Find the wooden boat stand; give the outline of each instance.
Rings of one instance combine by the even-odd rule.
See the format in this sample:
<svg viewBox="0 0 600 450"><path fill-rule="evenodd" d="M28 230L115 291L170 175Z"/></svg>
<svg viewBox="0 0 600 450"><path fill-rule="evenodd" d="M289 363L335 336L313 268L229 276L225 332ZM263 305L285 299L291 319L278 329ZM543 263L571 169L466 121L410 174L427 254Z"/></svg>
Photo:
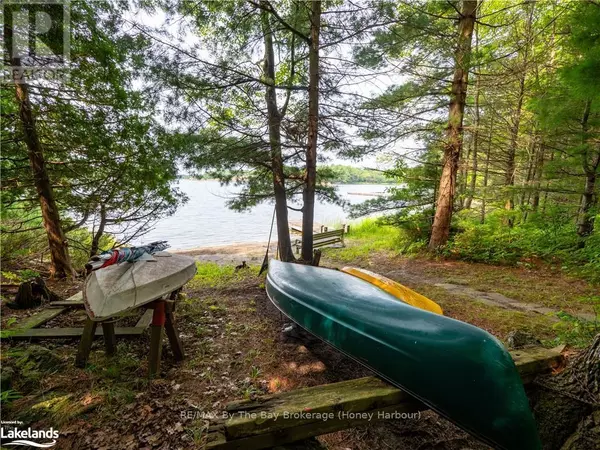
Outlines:
<svg viewBox="0 0 600 450"><path fill-rule="evenodd" d="M148 365L148 374L152 377L159 373L162 350L162 342L163 330L166 332L175 360L181 362L184 358L184 350L175 323L174 314L176 302L181 288L170 293L168 300L160 299L141 307L148 309L153 309L152 321L150 327L150 349ZM116 338L114 320L100 321L92 321L89 317L86 321L78 349L75 362L77 367L86 367L98 323L101 324L104 337L106 355L114 355L116 351Z"/></svg>

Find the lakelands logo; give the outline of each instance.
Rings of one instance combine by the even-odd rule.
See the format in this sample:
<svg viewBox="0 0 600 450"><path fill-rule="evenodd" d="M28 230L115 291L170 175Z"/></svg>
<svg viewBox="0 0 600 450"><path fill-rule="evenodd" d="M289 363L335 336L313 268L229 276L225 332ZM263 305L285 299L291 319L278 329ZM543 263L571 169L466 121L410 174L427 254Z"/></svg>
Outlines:
<svg viewBox="0 0 600 450"><path fill-rule="evenodd" d="M49 448L54 446L57 442L56 440L59 436L59 432L51 428L47 430L34 430L29 427L29 428L22 430L16 428L6 429L3 427L0 428L0 436L2 440L2 446L27 446L39 448ZM32 439L39 440L47 440L52 439L52 441L46 442L41 442L41 443L32 441ZM8 442L5 440L11 440Z"/></svg>

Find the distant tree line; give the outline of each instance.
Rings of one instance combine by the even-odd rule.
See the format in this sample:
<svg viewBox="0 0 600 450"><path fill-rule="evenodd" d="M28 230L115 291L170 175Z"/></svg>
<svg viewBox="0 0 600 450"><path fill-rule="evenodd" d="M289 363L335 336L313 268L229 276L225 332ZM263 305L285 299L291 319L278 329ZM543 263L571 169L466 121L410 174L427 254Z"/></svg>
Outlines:
<svg viewBox="0 0 600 450"><path fill-rule="evenodd" d="M340 164L333 165L320 165L317 171L317 175L326 179L329 183L340 184L389 184L393 181L385 171L381 170L369 169ZM192 178L200 180L208 180L215 179L213 175L207 173L201 174L199 173L192 176L187 176L187 178ZM235 177L241 178L252 177L246 172L236 172Z"/></svg>

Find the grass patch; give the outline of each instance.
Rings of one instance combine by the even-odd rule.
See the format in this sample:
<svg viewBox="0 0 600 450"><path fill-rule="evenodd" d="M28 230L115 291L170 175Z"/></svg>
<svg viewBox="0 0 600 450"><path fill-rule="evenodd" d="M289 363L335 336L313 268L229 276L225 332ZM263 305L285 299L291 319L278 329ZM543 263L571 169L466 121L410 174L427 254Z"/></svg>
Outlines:
<svg viewBox="0 0 600 450"><path fill-rule="evenodd" d="M502 341L508 333L516 329L530 333L543 341L553 339L557 336L554 327L555 322L549 317L542 315L533 315L522 312L504 309L479 302L469 297L450 294L446 289L430 285L421 284L414 286L415 290L439 304L444 309L444 315L475 325L491 333Z"/></svg>
<svg viewBox="0 0 600 450"><path fill-rule="evenodd" d="M580 320L565 313L558 313L558 322L554 317L542 315L534 315L519 311L510 310L485 304L464 296L454 295L442 288L425 284L413 285L414 289L439 304L444 310L445 315L477 326L487 331L502 340L513 330L520 330L530 333L541 341L544 346L551 347L564 344L577 348L583 348L590 344L594 337L600 330L600 324L596 322L589 322Z"/></svg>
<svg viewBox="0 0 600 450"><path fill-rule="evenodd" d="M192 288L221 288L243 281L256 275L259 269L257 266L249 266L249 268L236 271L234 265L222 265L212 262L196 262L197 273L190 283Z"/></svg>
<svg viewBox="0 0 600 450"><path fill-rule="evenodd" d="M548 307L569 312L577 312L582 311L590 313L596 312L600 314L600 298L597 294L598 288L585 282L545 268L535 269L519 268L504 266L494 266L478 263L468 263L456 261L444 262L422 259L417 261L419 272L436 279L441 279L445 282L467 286L485 292L497 292L519 301L538 304Z"/></svg>
<svg viewBox="0 0 600 450"><path fill-rule="evenodd" d="M350 231L345 238L346 247L342 248L328 248L324 249L327 256L333 259L345 262L350 262L355 260L368 258L371 253L385 251L389 252L398 251L401 244L401 232L398 228L380 223L377 219L367 219L357 224L351 226Z"/></svg>

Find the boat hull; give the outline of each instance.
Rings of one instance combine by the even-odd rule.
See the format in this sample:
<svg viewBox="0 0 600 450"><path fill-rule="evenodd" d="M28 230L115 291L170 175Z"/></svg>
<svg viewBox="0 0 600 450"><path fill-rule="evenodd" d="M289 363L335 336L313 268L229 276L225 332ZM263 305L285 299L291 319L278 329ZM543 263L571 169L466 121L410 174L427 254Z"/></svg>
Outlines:
<svg viewBox="0 0 600 450"><path fill-rule="evenodd" d="M354 267L343 267L341 271L357 277L374 285L404 302L418 308L439 314L443 314L442 308L435 302L403 285L388 278L368 270Z"/></svg>
<svg viewBox="0 0 600 450"><path fill-rule="evenodd" d="M434 410L494 447L509 450L535 450L541 448L535 424L521 380L510 355L498 340L485 331L471 325L399 302L396 298L366 281L338 271L271 260L266 285L268 297L283 313L305 329L374 371L383 378L419 399Z"/></svg>
<svg viewBox="0 0 600 450"><path fill-rule="evenodd" d="M153 255L156 261L147 261L125 262L94 271L87 277L83 290L84 303L89 316L92 320L99 321L119 316L154 300L158 299L182 286L193 278L196 272L196 267L194 259L183 255L174 255L164 252Z"/></svg>

